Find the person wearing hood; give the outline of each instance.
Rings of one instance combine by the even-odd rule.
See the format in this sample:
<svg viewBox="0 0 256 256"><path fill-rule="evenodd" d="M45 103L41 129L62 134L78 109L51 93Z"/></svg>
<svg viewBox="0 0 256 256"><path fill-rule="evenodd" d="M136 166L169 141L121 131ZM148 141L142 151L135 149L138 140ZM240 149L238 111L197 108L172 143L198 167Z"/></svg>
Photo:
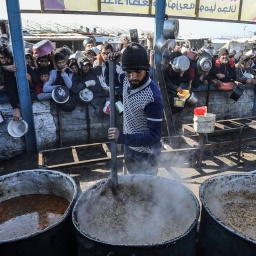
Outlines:
<svg viewBox="0 0 256 256"><path fill-rule="evenodd" d="M123 111L123 133L116 127L109 128L108 133L108 139L113 140L117 143L124 145L124 164L125 172L132 173L141 173L145 174L156 175L158 171L158 165L157 160L161 150L161 141L163 110L163 102L161 93L158 86L150 79L148 72L150 66L146 49L138 43L131 43L125 49L122 56L122 68L125 72L119 74L119 83L122 90L124 110ZM115 60L114 53L109 55L109 59Z"/></svg>

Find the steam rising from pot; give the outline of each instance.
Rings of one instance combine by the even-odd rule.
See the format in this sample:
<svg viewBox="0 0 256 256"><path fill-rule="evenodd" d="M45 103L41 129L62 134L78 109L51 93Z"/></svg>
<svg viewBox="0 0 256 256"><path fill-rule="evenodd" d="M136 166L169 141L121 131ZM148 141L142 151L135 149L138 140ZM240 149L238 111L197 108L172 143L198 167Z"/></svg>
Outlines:
<svg viewBox="0 0 256 256"><path fill-rule="evenodd" d="M102 194L102 188L107 182L99 183L83 193L77 202L73 213L73 217L75 225L82 234L92 239L115 245L135 245L158 244L164 243L184 235L197 221L199 213L199 206L195 197L188 189L174 181L156 176L144 175L127 175L119 177L119 186L118 190L119 196L125 201L116 200L111 191L107 186Z"/></svg>

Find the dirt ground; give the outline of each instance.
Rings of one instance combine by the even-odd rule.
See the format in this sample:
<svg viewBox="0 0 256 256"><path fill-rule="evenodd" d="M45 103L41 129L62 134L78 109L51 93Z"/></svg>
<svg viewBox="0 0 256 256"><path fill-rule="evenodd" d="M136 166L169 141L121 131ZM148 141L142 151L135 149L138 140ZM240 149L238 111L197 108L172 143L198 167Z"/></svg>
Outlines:
<svg viewBox="0 0 256 256"><path fill-rule="evenodd" d="M218 148L211 150L205 150L203 157L202 167L192 167L188 166L164 168L160 166L158 175L179 181L190 189L197 197L199 200L199 188L201 183L207 179L214 176L235 173L237 174L246 173L256 170L256 146L243 145L241 153L241 160L239 164L237 162L237 148L226 147L224 148ZM58 170L70 175L76 182L80 186L83 191L102 179L109 177L111 174L111 167L110 160L106 162L104 162L73 167L58 168L54 168L54 170ZM0 162L0 175L4 175L13 172L32 169L38 169L38 154L26 155L28 154L23 154L6 161ZM122 167L122 160L118 160L118 174L123 176Z"/></svg>

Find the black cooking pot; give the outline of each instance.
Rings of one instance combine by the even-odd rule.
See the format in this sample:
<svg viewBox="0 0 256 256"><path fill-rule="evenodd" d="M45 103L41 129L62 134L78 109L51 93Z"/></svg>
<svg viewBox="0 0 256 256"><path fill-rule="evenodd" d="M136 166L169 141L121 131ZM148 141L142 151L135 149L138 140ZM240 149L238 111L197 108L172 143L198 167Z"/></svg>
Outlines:
<svg viewBox="0 0 256 256"><path fill-rule="evenodd" d="M126 175L118 177L118 190L116 195L113 194L110 185L110 180L106 179L96 184L84 192L79 198L73 210L72 217L74 225L76 229L78 248L78 256L86 255L89 256L105 256L110 255L121 256L129 256L133 255L142 256L164 256L168 255L177 256L194 256L196 252L196 230L199 213L199 205L197 199L191 191L176 181L157 176L145 175L141 174L139 175Z"/></svg>
<svg viewBox="0 0 256 256"><path fill-rule="evenodd" d="M202 209L198 240L200 256L255 256L256 250L255 216L256 200L255 194L256 188L256 174L240 175L236 175L225 175L211 178L202 183L200 187L200 199L202 203Z"/></svg>
<svg viewBox="0 0 256 256"><path fill-rule="evenodd" d="M63 111L67 112L71 112L75 109L77 104L76 101L75 96L69 96L69 98L67 102L63 104L59 104L60 107Z"/></svg>
<svg viewBox="0 0 256 256"><path fill-rule="evenodd" d="M244 91L244 89L237 85L233 92L231 93L230 98L236 101L241 97Z"/></svg>
<svg viewBox="0 0 256 256"><path fill-rule="evenodd" d="M29 233L30 234L24 232L25 226L22 230L22 224L16 225L13 228L13 222L17 224L19 219L13 218L7 220L10 224L10 229L15 228L15 230L10 232L10 234L3 233L1 223L0 224L0 256L7 256L76 256L76 245L75 232L72 223L71 215L74 204L77 197L77 186L73 179L69 176L61 172L48 170L28 170L26 171L21 171L6 175L0 177L0 203L16 197L27 195L42 195L46 194L60 197L67 200L69 203L68 207L58 221L41 230ZM30 223L34 223L33 216L38 212L32 213L36 210L32 208L30 209L25 209L25 214L29 214L31 217L31 222L27 224L33 227L35 226ZM52 218L51 213L43 215L38 214L37 217L41 220L38 224L38 226L42 225L42 218ZM23 235L10 236L18 232ZM38 201L40 204L42 201Z"/></svg>

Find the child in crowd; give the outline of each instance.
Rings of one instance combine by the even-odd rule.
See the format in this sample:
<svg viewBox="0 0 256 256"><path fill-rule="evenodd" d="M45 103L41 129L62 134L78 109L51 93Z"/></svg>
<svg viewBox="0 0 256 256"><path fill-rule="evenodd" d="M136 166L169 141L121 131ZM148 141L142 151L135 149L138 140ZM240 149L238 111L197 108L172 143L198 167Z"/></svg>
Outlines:
<svg viewBox="0 0 256 256"><path fill-rule="evenodd" d="M38 73L40 77L40 82L35 85L35 92L39 100L48 100L52 98L52 94L49 92L43 92L43 87L44 83L48 81L49 77L49 70L46 68L39 68L38 71Z"/></svg>

